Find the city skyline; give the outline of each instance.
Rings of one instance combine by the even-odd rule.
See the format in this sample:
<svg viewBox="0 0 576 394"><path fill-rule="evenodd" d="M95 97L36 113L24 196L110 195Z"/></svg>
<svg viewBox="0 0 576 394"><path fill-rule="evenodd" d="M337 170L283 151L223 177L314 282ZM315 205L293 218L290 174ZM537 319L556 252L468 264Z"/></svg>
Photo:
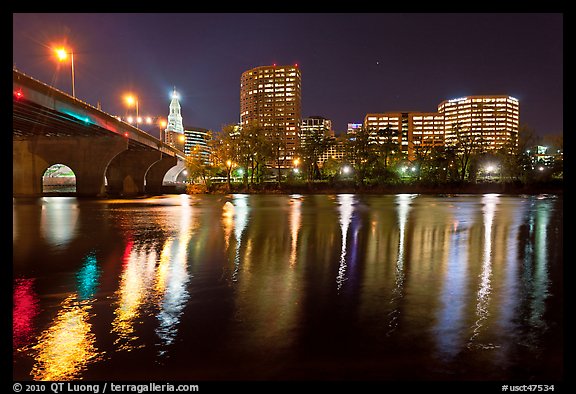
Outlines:
<svg viewBox="0 0 576 394"><path fill-rule="evenodd" d="M372 112L411 111L434 112L439 102L467 95L504 94L518 98L522 107L520 124L529 126L540 135L561 134L563 130L562 77L562 14L33 14L13 14L13 63L18 70L67 92L71 92L70 68L56 60L50 50L56 44L68 44L75 54L75 88L77 97L112 114L125 116L135 110L126 106L121 97L129 91L139 96L141 115L167 116L170 97L175 86L180 96L184 123L217 131L224 125L238 123L240 112L240 75L248 69L274 64L297 64L302 73L302 117L322 116L332 120L336 133L344 133L348 123L360 123L366 114ZM95 31L104 23L107 27L104 33Z"/></svg>

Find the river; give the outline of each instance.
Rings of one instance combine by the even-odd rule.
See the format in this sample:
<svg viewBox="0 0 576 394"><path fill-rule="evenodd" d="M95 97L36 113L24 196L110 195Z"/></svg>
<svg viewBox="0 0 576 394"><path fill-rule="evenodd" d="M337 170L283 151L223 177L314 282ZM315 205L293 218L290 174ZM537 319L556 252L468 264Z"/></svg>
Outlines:
<svg viewBox="0 0 576 394"><path fill-rule="evenodd" d="M18 380L308 380L486 380L557 381L563 378L563 196L549 195L321 195L232 195L225 196L169 195L151 198L106 200L53 197L13 200L13 379Z"/></svg>

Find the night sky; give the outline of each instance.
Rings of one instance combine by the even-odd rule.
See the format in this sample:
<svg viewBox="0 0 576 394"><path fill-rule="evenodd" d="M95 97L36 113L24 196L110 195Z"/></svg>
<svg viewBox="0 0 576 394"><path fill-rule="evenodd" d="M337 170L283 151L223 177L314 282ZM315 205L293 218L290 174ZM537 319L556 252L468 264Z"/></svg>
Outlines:
<svg viewBox="0 0 576 394"><path fill-rule="evenodd" d="M394 111L436 111L440 101L468 95L507 94L520 99L520 123L534 129L540 135L563 133L563 14L528 13L524 14L362 14L357 13L265 14L252 13L192 14L129 14L13 14L13 62L18 70L71 94L70 63L59 64L50 47L66 42L74 51L76 97L96 106L99 101L103 110L111 114L124 116L135 111L128 108L122 98L129 91L138 95L140 114L167 117L171 91L175 86L180 95L184 125L219 130L226 124L236 124L239 119L239 93L241 72L258 66L276 64L298 64L302 73L302 116L318 115L331 119L337 134L345 131L348 123L361 123L366 113ZM149 131L157 137L158 127Z"/></svg>

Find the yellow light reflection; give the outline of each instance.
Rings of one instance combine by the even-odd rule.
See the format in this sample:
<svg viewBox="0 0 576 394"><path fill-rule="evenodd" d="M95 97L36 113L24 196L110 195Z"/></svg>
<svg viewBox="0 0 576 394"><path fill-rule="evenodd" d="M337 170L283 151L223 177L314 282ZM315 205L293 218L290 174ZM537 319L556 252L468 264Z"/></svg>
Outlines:
<svg viewBox="0 0 576 394"><path fill-rule="evenodd" d="M89 321L91 305L86 301L79 303L75 302L77 294L72 294L63 301L62 306L52 325L40 335L38 343L32 348L37 351L36 362L31 373L35 380L47 380L54 381L76 379L80 378L80 374L90 363L100 360L103 352L99 352L95 345L95 335L91 332L91 325Z"/></svg>
<svg viewBox="0 0 576 394"><path fill-rule="evenodd" d="M228 201L223 205L222 220L224 231L226 250L228 250L231 236L234 225L234 205Z"/></svg>
<svg viewBox="0 0 576 394"><path fill-rule="evenodd" d="M290 259L290 265L292 268L296 264L297 258L298 234L300 229L301 223L301 206L302 202L300 198L294 197L290 202L290 234L291 238Z"/></svg>
<svg viewBox="0 0 576 394"><path fill-rule="evenodd" d="M142 308L150 294L153 287L155 263L156 263L156 253L152 251L148 253L147 251L134 248L132 243L128 243L126 252L127 258L120 282L119 290L117 291L118 305L114 312L115 318L112 323L112 332L117 334L118 336L114 343L122 350L131 350L142 346L138 346L133 343L138 337L135 332L134 324L140 316Z"/></svg>

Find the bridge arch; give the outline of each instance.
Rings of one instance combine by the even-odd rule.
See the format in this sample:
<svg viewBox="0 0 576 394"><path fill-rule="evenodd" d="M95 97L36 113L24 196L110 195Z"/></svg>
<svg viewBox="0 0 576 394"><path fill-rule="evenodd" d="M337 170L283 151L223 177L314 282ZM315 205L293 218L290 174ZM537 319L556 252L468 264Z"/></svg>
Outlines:
<svg viewBox="0 0 576 394"><path fill-rule="evenodd" d="M76 174L70 166L62 163L55 163L46 168L42 176L42 189L41 187L42 194L51 193L76 193Z"/></svg>
<svg viewBox="0 0 576 394"><path fill-rule="evenodd" d="M105 192L104 181L105 169L110 161L117 153L126 149L126 142L119 138L64 138L35 137L27 139L19 140L13 139L13 196L22 196L43 195L43 177L46 169L54 164L62 163L73 169L76 179L76 196L94 196L101 195Z"/></svg>
<svg viewBox="0 0 576 394"><path fill-rule="evenodd" d="M163 181L164 184L167 185L175 184L182 179L182 174L186 169L186 162L187 161L180 159L175 166L171 167L165 174Z"/></svg>

